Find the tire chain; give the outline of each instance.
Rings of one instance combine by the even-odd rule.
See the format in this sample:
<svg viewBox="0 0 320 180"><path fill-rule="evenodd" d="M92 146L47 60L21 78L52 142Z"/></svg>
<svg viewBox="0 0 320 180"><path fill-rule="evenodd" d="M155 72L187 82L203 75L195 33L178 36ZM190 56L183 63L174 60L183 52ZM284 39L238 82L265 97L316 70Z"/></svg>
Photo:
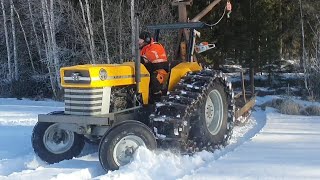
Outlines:
<svg viewBox="0 0 320 180"><path fill-rule="evenodd" d="M155 110L150 116L151 125L158 140L158 142L171 142L171 146L176 144L180 145L180 151L188 154L203 150L213 151L216 149L220 149L227 145L232 135L235 121L235 107L234 94L231 83L228 79L226 75L219 71L208 69L206 69L199 72L192 72L183 77L176 86L174 91L168 92L167 95L162 97L160 102L157 103ZM221 144L199 144L195 138L191 139L188 138L189 132L191 128L191 118L194 117L201 104L205 102L208 91L210 87L214 86L215 81L219 81L225 90L228 104L228 120L227 131ZM176 127L179 134L178 136L173 132Z"/></svg>

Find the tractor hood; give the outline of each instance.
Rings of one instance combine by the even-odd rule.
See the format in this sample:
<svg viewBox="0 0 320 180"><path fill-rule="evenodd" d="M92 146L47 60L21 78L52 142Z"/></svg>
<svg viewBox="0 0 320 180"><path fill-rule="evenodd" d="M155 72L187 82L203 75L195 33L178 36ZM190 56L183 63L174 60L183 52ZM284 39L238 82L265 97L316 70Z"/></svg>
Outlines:
<svg viewBox="0 0 320 180"><path fill-rule="evenodd" d="M62 87L67 88L92 88L109 87L135 84L135 73L134 62L129 62L121 64L94 64L80 65L68 67L64 67L60 69L61 83ZM145 66L141 64L141 77L149 81L149 73L145 67Z"/></svg>

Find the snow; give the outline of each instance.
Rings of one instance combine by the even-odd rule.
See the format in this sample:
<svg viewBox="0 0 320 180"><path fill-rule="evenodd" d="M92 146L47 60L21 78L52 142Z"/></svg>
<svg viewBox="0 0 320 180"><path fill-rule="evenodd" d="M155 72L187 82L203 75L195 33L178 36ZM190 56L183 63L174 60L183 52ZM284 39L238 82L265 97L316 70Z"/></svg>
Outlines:
<svg viewBox="0 0 320 180"><path fill-rule="evenodd" d="M267 116L266 123L260 132L251 139L235 149L233 152L229 152L226 156L222 156L218 161L214 161L209 163L205 166L190 175L186 176L181 179L268 179L319 179L320 175L320 157L319 153L320 143L320 133L318 129L320 126L320 118L315 119L311 117L292 116L280 115L272 110L267 109Z"/></svg>
<svg viewBox="0 0 320 180"><path fill-rule="evenodd" d="M3 126L3 125L10 126L30 126L34 125L37 121L37 115L40 114L45 114L54 111L64 110L63 103L59 102L49 101L41 101L21 100L21 101L9 98L7 99L2 98L1 100L0 98L0 125Z"/></svg>
<svg viewBox="0 0 320 180"><path fill-rule="evenodd" d="M319 153L320 145L320 117L283 115L270 108L263 111L256 107L247 123L243 126L236 126L231 140L228 146L213 153L204 151L196 153L192 156L177 154L169 151L159 150L152 152L142 147L135 154L134 161L116 171L106 173L102 168L98 160L97 146L87 144L79 157L51 165L47 165L34 154L30 141L33 127L37 120L37 114L44 114L52 111L63 110L63 103L51 101L40 101L5 99L0 99L0 179L7 180L51 179L55 180L70 179L120 179L145 180L154 179L162 180L178 179L182 180L201 179L320 179L320 157ZM277 96L257 97L257 106L262 104ZM297 100L301 104L311 104L304 101Z"/></svg>
<svg viewBox="0 0 320 180"><path fill-rule="evenodd" d="M292 80L296 80L303 79L304 75L304 73L275 73L275 74L280 77L277 79L282 80L287 80L291 79ZM225 73L229 78L230 81L234 83L235 82L241 81L240 74L238 73ZM255 73L255 75L254 79L257 80L263 81L267 81L269 77L269 73L262 73L258 72L260 73ZM249 74L245 74L244 79L244 80L249 81L250 79Z"/></svg>
<svg viewBox="0 0 320 180"><path fill-rule="evenodd" d="M314 102L301 100L301 98L293 96L291 97L283 96L271 95L267 95L269 96L259 97L257 98L256 103L256 104L254 105L259 106L268 101L271 101L273 99L281 99L279 98L286 99L292 99L290 100L294 101L299 104L303 107L312 106L320 106L320 103L318 102Z"/></svg>

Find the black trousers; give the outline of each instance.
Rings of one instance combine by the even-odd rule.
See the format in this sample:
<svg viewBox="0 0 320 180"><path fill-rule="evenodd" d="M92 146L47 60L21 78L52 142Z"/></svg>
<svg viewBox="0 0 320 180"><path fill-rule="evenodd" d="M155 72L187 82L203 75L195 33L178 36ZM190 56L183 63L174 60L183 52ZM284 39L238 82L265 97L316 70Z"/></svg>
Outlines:
<svg viewBox="0 0 320 180"><path fill-rule="evenodd" d="M148 71L149 71L150 75L149 94L149 103L153 103L160 100L162 94L163 84L160 83L157 78L158 74L157 70L162 69L164 69L167 73L169 70L169 63L167 62L164 62L160 63L148 63L144 64Z"/></svg>

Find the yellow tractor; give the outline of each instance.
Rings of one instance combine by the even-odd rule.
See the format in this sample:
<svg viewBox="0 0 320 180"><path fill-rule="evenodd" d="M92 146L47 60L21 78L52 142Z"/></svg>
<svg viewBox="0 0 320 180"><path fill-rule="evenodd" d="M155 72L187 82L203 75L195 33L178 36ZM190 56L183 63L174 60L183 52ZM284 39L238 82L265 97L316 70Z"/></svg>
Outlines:
<svg viewBox="0 0 320 180"><path fill-rule="evenodd" d="M138 48L135 62L128 62L121 64L96 64L80 65L61 68L61 84L64 88L65 110L38 116L38 122L34 128L32 136L32 143L35 153L43 160L49 163L55 163L78 156L82 150L86 141L99 143L99 160L104 170L114 170L130 162L134 153L138 147L144 146L152 150L158 147L163 148L172 147L179 148L182 153L192 153L203 149L212 150L228 144L236 118L246 114L254 104L254 95L250 101L240 104L242 108L237 108L232 86L226 75L219 71L204 68L192 60L195 44L195 29L207 27L203 22L192 22L188 23L182 23L148 26L148 30L155 30L154 39L158 40L160 29L175 30L188 29L190 33L189 47L186 53L188 61L179 63L175 66L171 65L166 82L163 89L164 94L159 102L149 105L149 87L150 75L144 65L140 63Z"/></svg>

